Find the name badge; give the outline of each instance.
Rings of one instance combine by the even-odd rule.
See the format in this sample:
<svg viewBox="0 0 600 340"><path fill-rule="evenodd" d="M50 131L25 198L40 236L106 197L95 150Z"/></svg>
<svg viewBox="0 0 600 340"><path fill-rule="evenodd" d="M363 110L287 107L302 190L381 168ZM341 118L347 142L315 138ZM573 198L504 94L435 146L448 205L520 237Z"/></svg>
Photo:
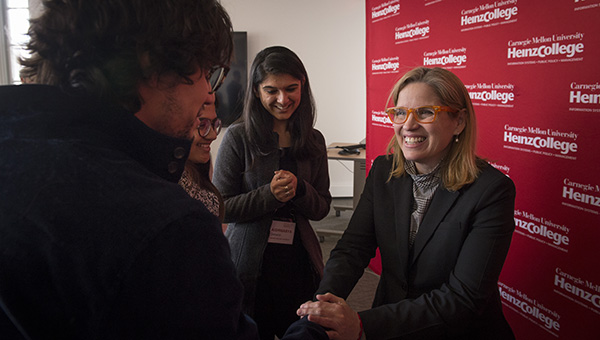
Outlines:
<svg viewBox="0 0 600 340"><path fill-rule="evenodd" d="M269 243L274 243L291 245L293 242L295 230L295 224L296 223L292 222L274 220L272 223L268 240Z"/></svg>

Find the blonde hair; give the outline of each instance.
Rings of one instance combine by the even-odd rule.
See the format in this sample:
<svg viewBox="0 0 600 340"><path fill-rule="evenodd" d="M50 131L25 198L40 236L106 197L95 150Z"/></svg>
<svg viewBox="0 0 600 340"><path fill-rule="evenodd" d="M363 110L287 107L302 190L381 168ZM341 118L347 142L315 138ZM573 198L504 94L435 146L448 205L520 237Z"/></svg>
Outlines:
<svg viewBox="0 0 600 340"><path fill-rule="evenodd" d="M460 79L450 71L440 68L417 67L406 73L394 86L388 99L388 103L396 103L400 92L410 83L423 83L429 85L434 91L443 104L458 111L454 113L447 113L456 117L460 110L464 112L465 129L457 136L459 142L451 143L449 152L441 163L441 176L443 185L447 190L454 191L458 190L462 187L475 181L481 170L481 166L484 162L475 155L476 145L476 121L473 106L466 88ZM393 156L393 164L389 179L402 176L405 172L405 159L395 134L390 141L387 148L387 154Z"/></svg>

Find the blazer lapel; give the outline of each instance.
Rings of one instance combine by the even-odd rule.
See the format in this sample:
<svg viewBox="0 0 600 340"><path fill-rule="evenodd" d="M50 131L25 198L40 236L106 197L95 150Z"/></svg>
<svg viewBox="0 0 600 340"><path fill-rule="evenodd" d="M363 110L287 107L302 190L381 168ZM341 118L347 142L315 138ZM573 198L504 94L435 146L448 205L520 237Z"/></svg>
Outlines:
<svg viewBox="0 0 600 340"><path fill-rule="evenodd" d="M403 176L401 177L392 179L394 203L394 222L396 229L396 237L397 247L402 268L402 273L405 274L408 267L409 243L410 213L413 202L412 185L412 179L408 176Z"/></svg>
<svg viewBox="0 0 600 340"><path fill-rule="evenodd" d="M416 238L411 251L411 265L413 264L445 216L459 196L459 191L451 192L442 188L440 182L440 186L436 191L430 205L427 210L417 233Z"/></svg>

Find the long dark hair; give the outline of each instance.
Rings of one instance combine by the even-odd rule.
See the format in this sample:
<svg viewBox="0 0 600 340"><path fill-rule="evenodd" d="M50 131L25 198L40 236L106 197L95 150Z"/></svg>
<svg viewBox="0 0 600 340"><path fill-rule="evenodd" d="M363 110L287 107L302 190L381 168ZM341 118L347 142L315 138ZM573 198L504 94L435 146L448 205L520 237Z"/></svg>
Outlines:
<svg viewBox="0 0 600 340"><path fill-rule="evenodd" d="M200 68L207 69L213 66L229 64L232 51L232 25L229 17L218 1L212 0L65 0L43 0L44 11L40 17L31 20L29 34L31 38L27 46L33 57L20 61L37 83L56 85L71 93L96 97L125 107L133 112L137 112L141 104L138 92L139 83L152 77L175 73L183 83L192 83L190 76Z"/></svg>
<svg viewBox="0 0 600 340"><path fill-rule="evenodd" d="M308 75L302 62L294 52L285 47L279 46L272 46L264 49L257 54L252 64L244 104L243 118L246 134L250 148L253 162L260 156L274 151L271 141L273 122L273 117L263 106L258 96L259 86L269 75L287 74L302 81L301 94L301 100L296 110L289 120L288 126L292 139L291 151L296 159L302 160L322 151L314 137L315 105L310 86Z"/></svg>

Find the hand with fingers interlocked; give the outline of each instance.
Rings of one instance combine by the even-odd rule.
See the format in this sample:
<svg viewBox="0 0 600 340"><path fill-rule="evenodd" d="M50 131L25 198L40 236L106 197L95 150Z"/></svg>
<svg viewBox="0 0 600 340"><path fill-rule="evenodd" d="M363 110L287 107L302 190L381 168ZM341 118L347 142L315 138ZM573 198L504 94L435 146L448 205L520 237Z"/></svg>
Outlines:
<svg viewBox="0 0 600 340"><path fill-rule="evenodd" d="M292 172L284 170L276 170L270 184L270 188L272 193L278 201L285 203L290 200L296 196L297 188L297 178Z"/></svg>

